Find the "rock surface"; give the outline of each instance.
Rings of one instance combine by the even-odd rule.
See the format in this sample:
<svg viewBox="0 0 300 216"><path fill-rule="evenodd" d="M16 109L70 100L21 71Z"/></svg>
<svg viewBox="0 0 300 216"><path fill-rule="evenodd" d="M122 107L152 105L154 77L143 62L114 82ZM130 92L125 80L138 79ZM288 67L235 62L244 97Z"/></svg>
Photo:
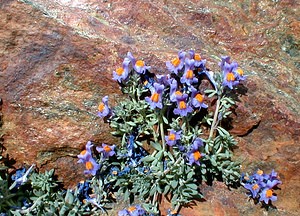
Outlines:
<svg viewBox="0 0 300 216"><path fill-rule="evenodd" d="M63 0L50 1L42 0L1 0L0 5L0 96L3 101L2 108L4 141L5 153L16 160L16 165L36 163L41 170L55 168L60 180L71 187L84 178L82 167L77 165L77 155L89 139L99 142L118 142L109 135L109 128L96 115L97 105L104 95L109 94L113 104L120 97L117 85L111 79L113 70L120 65L128 50L142 58L152 67L153 72L165 72L165 61L172 59L180 49L196 49L207 59L209 68L216 71L219 55L229 55L241 65L249 76L246 84L247 92L241 99L234 118L232 132L239 142L239 147L236 151L237 157L243 159L243 170L251 172L259 168L269 171L273 168L279 172L283 183L278 193L277 210L268 212L269 215L299 215L300 178L298 174L300 156L299 152L300 122L300 55L299 46L300 40L299 3L295 0L270 1L266 0L258 1L238 0L230 3L222 1L194 0L135 1ZM190 208L182 209L182 215L261 215L266 212L258 206L248 201L243 189L229 191L222 183L215 183L214 187L202 186L206 200Z"/></svg>

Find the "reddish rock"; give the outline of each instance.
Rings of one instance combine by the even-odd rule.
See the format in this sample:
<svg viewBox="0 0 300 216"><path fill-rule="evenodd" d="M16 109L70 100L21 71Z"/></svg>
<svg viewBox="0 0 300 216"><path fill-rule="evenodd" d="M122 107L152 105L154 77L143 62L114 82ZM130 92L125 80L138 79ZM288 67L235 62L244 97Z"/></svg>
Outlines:
<svg viewBox="0 0 300 216"><path fill-rule="evenodd" d="M258 168L265 169L267 173L274 168L280 174L283 184L278 192L277 210L269 213L273 215L299 215L299 204L295 198L300 196L300 177L296 174L299 168L300 106L300 83L299 72L300 64L299 39L299 2L294 0L276 1L235 1L229 4L222 1L124 1L98 1L92 0L70 1L61 0L57 1L31 0L26 4L11 0L5 0L0 2L0 96L3 101L2 109L3 126L5 153L16 159L16 168L23 163L29 164L36 163L41 170L56 168L59 177L67 186L72 186L85 177L82 174L82 167L76 164L77 160L76 156L88 140L94 140L98 142L118 142L109 133L109 128L96 115L97 105L104 95L109 94L113 105L120 97L117 85L111 81L112 70L121 64L123 58L127 51L131 51L151 65L154 72L165 73L165 61L174 57L179 49L197 49L208 61L208 67L213 71L218 70L217 62L220 55L231 55L234 60L238 61L248 75L245 91L234 113L232 133L238 136L239 148L235 150L238 159L243 160L243 170L251 172ZM191 208L182 208L182 215L263 215L264 210L248 201L242 188L230 191L221 183L216 182L212 187L203 187L206 201L198 202Z"/></svg>

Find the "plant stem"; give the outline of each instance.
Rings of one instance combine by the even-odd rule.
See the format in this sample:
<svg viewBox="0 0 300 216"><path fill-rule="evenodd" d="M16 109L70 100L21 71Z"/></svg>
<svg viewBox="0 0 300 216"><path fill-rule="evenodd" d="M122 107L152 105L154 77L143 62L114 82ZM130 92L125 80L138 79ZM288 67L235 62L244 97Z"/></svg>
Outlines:
<svg viewBox="0 0 300 216"><path fill-rule="evenodd" d="M152 203L152 205L154 205L157 199L157 191L156 191L153 196Z"/></svg>
<svg viewBox="0 0 300 216"><path fill-rule="evenodd" d="M212 121L210 132L208 140L209 138L209 140L213 137L214 133L215 130L218 123L217 120L218 120L218 116L220 107L220 103L221 99L219 95L218 97L216 107L214 115L213 122Z"/></svg>
<svg viewBox="0 0 300 216"><path fill-rule="evenodd" d="M152 134L155 142L158 142L158 140L156 132L154 126L153 127Z"/></svg>
<svg viewBox="0 0 300 216"><path fill-rule="evenodd" d="M22 214L28 213L33 210L36 206L36 205L40 203L38 202L47 196L49 195L47 193L37 199L32 206L28 208L23 210L19 210L18 212Z"/></svg>
<svg viewBox="0 0 300 216"><path fill-rule="evenodd" d="M182 157L179 157L175 163L174 162L173 167L177 165L182 159ZM171 169L168 169L164 171L164 175L165 175L171 171Z"/></svg>
<svg viewBox="0 0 300 216"><path fill-rule="evenodd" d="M161 139L162 143L163 151L165 151L165 139L164 128L162 116L159 116L159 124Z"/></svg>
<svg viewBox="0 0 300 216"><path fill-rule="evenodd" d="M180 207L180 203L178 203L175 208L174 210L176 213L177 214Z"/></svg>
<svg viewBox="0 0 300 216"><path fill-rule="evenodd" d="M220 146L216 153L217 156L223 149L223 145L221 143Z"/></svg>

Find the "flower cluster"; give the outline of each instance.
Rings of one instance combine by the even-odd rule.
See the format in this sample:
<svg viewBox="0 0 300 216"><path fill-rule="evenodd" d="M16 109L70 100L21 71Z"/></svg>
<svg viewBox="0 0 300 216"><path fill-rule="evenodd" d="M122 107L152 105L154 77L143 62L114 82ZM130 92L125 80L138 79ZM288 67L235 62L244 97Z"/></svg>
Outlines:
<svg viewBox="0 0 300 216"><path fill-rule="evenodd" d="M275 193L274 194L274 189L276 189L278 185L282 183L279 179L278 173L274 171L273 169L271 173L265 174L262 170L258 169L255 173L250 176L242 175L241 180L242 184L249 192L249 196L255 200L258 201L263 202L267 205L271 204L272 201L276 201L277 197Z"/></svg>
<svg viewBox="0 0 300 216"><path fill-rule="evenodd" d="M246 78L236 62L230 62L230 57L222 57L219 64L221 73L213 73L206 68L206 60L202 56L191 49L189 52L179 51L177 57L165 63L169 74L155 74L150 71L151 67L146 65L145 60L137 59L129 51L123 61L122 66L113 71L113 80L117 81L123 93L129 95L128 99L113 108L109 108L108 95L104 96L98 108L98 116L106 120L114 130L113 134L122 137L121 144L117 147L104 144L100 147L96 147L97 152L102 155L99 161L100 167L94 164L91 157L82 156L87 152L90 156L89 145L79 157L83 163L88 161L94 166L86 166L86 172L95 175L94 168L99 170L99 175L106 180L108 186L114 183L119 193L124 193L125 199L131 196L140 196L145 200L153 201L142 206L152 213L156 212L158 194L171 194L173 198L172 205L177 213L178 205L186 203L197 197L202 197L199 193L194 170L198 169L202 174L201 179L214 179L205 175L221 175L226 183L234 182L240 177L238 172L239 164L231 161L231 146L236 143L226 130L218 125L224 119L230 114L229 108L235 103L223 92L234 88ZM214 116L208 113L208 108L213 109L212 97L216 98L218 104ZM123 210L118 214L133 215L136 211L134 207ZM208 137L203 136L203 131L208 125L212 128ZM187 182L177 190L182 181ZM181 197L181 201L177 197Z"/></svg>
<svg viewBox="0 0 300 216"><path fill-rule="evenodd" d="M116 80L122 85L126 85L130 78L130 71L134 70L140 77L146 87L150 89L150 95L144 98L146 102L150 105L151 109L161 109L165 106L171 103L177 106L173 110L174 115L186 116L196 110L209 107L205 103L205 94L198 89L202 79L200 75L207 79L212 83L216 83L215 82L212 76L208 71L205 66L206 61L201 59L200 55L191 50L187 53L182 51L178 52L178 57L166 63L168 69L171 74L165 75L157 75L155 76L149 71L150 67L145 65L144 61L140 60L136 60L130 52L128 53L123 62L123 66L112 73L115 81ZM104 96L99 106L99 110L98 115L101 117L105 117L113 114L107 103L108 96Z"/></svg>
<svg viewBox="0 0 300 216"><path fill-rule="evenodd" d="M92 141L88 141L86 145L84 150L77 156L79 158L78 163L82 163L85 164L86 171L85 169L84 173L86 174L90 174L94 176L95 176L100 167L99 163L93 158L92 154L92 150L93 144L90 142ZM106 144L105 145L103 142L102 147L96 147L97 152L102 154L102 158L105 159L110 157L114 155L115 153L114 148L115 150L115 145L110 146Z"/></svg>
<svg viewBox="0 0 300 216"><path fill-rule="evenodd" d="M91 148L94 146L92 144L89 140L86 145L86 146L85 150L81 151L82 152L78 155L79 161L78 159L78 163L82 163L86 165L85 166L86 170L84 172L85 174L89 174L96 175L96 173L100 166L93 157Z"/></svg>
<svg viewBox="0 0 300 216"><path fill-rule="evenodd" d="M222 61L219 64L220 68L221 66L221 70L223 73L223 77L224 77L223 81L223 85L226 86L227 86L231 89L233 89L233 86L237 85L239 82L246 79L246 77L244 74L243 70L240 68L239 67L237 62L231 62L229 56L223 56L221 57Z"/></svg>

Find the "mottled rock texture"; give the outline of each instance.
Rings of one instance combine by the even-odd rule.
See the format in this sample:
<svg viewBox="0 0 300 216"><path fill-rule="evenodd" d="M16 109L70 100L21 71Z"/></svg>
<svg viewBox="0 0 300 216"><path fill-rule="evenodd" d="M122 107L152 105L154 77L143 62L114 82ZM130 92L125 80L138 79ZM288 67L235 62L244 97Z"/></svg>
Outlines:
<svg viewBox="0 0 300 216"><path fill-rule="evenodd" d="M192 48L200 52L208 61L208 67L212 70L218 70L217 62L220 55L229 55L239 63L249 76L246 85L246 94L240 98L239 105L233 117L233 133L239 142L239 147L236 151L237 158L243 160L243 170L251 172L259 168L269 171L274 168L278 171L283 182L281 189L278 193L277 209L266 214L271 215L299 215L300 177L298 173L299 168L300 106L300 23L299 2L295 0L272 1L268 0L255 1L245 0L228 1L192 0L153 0L133 1L119 0L115 1L85 0L25 0L21 1L4 0L0 1L0 96L3 101L2 108L3 124L1 132L6 150L3 154L8 154L16 160L16 165L36 163L41 170L55 168L59 178L68 186L72 186L84 178L81 166L77 165L77 155L89 139L99 142L118 142L109 133L109 129L96 115L97 105L103 96L109 94L113 105L120 95L117 85L111 80L112 70L119 66L128 50L144 59L154 72L165 72L165 62L174 57L179 49L187 50ZM182 215L263 215L264 210L248 201L243 189L229 191L223 184L217 182L212 187L202 186L206 200L182 211Z"/></svg>

